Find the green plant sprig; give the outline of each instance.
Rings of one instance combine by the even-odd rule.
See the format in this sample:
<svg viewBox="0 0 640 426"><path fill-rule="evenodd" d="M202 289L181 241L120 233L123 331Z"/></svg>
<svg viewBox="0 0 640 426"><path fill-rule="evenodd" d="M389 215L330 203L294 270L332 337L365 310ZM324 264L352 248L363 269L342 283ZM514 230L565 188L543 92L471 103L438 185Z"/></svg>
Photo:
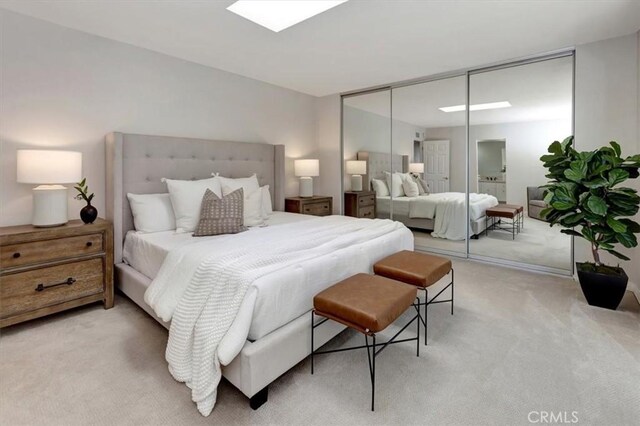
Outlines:
<svg viewBox="0 0 640 426"><path fill-rule="evenodd" d="M609 146L605 146L593 151L578 152L573 147L574 138L570 135L563 142L555 141L548 148L549 153L540 158L548 172L546 176L550 180L548 184L543 186L547 191L544 201L550 206L541 212L541 216L547 219L551 226L558 224L565 228L560 231L569 235L583 238L590 242L595 265L602 265L599 250L603 250L623 260L630 260L627 256L615 250L616 243L628 248L636 247L638 242L635 234L640 233L640 224L628 218L633 216L639 211L640 199L635 189L618 186L629 179L639 178L640 154L621 158L621 148L617 142L611 141Z"/></svg>
<svg viewBox="0 0 640 426"><path fill-rule="evenodd" d="M84 200L89 204L94 197L94 193L88 194L88 189L89 191L88 185L86 185L86 178L83 178L80 183L79 181L74 187L78 192L78 193L75 197L75 199L80 200Z"/></svg>

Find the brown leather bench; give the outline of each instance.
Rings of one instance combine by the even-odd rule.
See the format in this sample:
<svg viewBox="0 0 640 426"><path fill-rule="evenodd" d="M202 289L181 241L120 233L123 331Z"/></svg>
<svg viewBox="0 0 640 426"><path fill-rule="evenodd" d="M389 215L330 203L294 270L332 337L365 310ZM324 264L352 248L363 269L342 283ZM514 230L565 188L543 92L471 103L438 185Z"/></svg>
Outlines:
<svg viewBox="0 0 640 426"><path fill-rule="evenodd" d="M405 250L394 254L383 259L374 264L373 268L375 274L416 286L417 288L425 291L425 301L417 305L424 306L424 318L420 317L420 321L424 324L424 337L425 345L427 345L427 308L429 304L451 302L451 313L453 316L454 300L454 272L451 261L446 258L429 254ZM450 283L438 292L433 298L429 299L428 287L436 283L448 274L452 274ZM451 298L444 300L436 300L445 290L451 286Z"/></svg>
<svg viewBox="0 0 640 426"><path fill-rule="evenodd" d="M520 227L521 217L523 217L523 208L522 206L502 204L485 210L485 235L488 235L489 229L495 229L496 226L495 219L507 219L511 220L511 226L508 228L499 228L512 231L512 239L515 239L516 231L520 233ZM488 224L490 218L492 222L491 225Z"/></svg>
<svg viewBox="0 0 640 426"><path fill-rule="evenodd" d="M500 207L511 208L516 209L517 213L517 217L519 218L518 223L519 230L523 228L524 226L524 206L512 204L501 204Z"/></svg>
<svg viewBox="0 0 640 426"><path fill-rule="evenodd" d="M314 374L314 355L366 348L368 357L372 388L371 409L374 410L375 383L375 360L378 354L390 344L416 340L417 344L417 356L419 356L419 314L417 314L399 331L389 341L382 343L376 343L376 334L382 331L401 316L407 309L415 305L417 292L416 287L383 277L361 273L346 279L326 289L315 296L313 301L314 307L312 311L311 356L311 374ZM333 350L317 351L314 346L314 329L330 319L343 324L365 335L365 345ZM417 325L417 333L415 338L395 340L414 320ZM325 317L321 322L315 323L315 315ZM372 343L368 342L371 337Z"/></svg>

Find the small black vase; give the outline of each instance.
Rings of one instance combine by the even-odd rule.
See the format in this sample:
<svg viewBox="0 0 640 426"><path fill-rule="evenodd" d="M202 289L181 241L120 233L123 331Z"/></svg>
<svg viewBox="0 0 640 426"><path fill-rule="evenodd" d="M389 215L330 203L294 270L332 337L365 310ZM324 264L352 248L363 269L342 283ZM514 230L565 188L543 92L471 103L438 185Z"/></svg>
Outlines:
<svg viewBox="0 0 640 426"><path fill-rule="evenodd" d="M81 209L80 214L81 220L86 224L90 224L94 222L97 217L98 213L97 208L93 207L90 203Z"/></svg>

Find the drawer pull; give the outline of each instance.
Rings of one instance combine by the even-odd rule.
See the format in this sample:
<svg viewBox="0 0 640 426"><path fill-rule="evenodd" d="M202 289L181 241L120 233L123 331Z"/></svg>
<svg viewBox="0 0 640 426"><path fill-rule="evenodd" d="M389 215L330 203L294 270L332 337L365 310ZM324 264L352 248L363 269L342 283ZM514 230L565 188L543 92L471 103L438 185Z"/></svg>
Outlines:
<svg viewBox="0 0 640 426"><path fill-rule="evenodd" d="M16 253L13 253L13 258L17 259L18 258L22 255L18 252L14 252Z"/></svg>
<svg viewBox="0 0 640 426"><path fill-rule="evenodd" d="M76 279L69 277L64 281L52 284L46 285L42 283L38 284L36 288L35 287L35 291L40 292L41 292L46 289L55 287L63 285L71 285L75 283Z"/></svg>
<svg viewBox="0 0 640 426"><path fill-rule="evenodd" d="M85 244L87 245L85 246L90 247L94 244L90 241Z"/></svg>

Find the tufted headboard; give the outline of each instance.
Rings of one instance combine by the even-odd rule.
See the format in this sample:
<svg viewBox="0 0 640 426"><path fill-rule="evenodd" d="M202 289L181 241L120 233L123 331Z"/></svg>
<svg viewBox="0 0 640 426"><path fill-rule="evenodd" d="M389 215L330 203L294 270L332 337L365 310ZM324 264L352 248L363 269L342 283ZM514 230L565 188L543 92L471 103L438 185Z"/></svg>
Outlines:
<svg viewBox="0 0 640 426"><path fill-rule="evenodd" d="M161 178L179 179L184 180L209 178L214 171L231 178L246 177L256 172L260 185L269 185L271 193L274 210L284 210L284 169L284 146L259 143L249 143L172 137L114 133L106 135L106 216L114 225L114 247L115 263L122 263L122 247L126 233L134 228L132 215L126 193L146 194L167 192L166 184L161 182Z"/></svg>
<svg viewBox="0 0 640 426"><path fill-rule="evenodd" d="M394 172L408 172L409 164L409 155L404 155L363 151L359 151L356 158L367 162L366 168L367 172L363 178L367 189L372 189L371 179L385 179L383 172L392 170Z"/></svg>

